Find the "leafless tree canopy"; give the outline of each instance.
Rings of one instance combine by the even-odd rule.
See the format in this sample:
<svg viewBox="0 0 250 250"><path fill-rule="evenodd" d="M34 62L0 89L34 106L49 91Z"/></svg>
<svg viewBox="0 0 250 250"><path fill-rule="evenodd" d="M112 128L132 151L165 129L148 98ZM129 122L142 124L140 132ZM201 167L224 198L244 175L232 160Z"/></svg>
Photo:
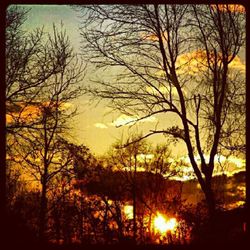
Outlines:
<svg viewBox="0 0 250 250"><path fill-rule="evenodd" d="M18 132L18 129L25 127L31 127L36 122L29 109L30 108L42 109L44 102L52 102L51 103L60 101L60 105L69 101L77 97L82 92L79 83L82 78L83 66L78 59L70 45L69 40L64 30L53 25L53 34L46 34L42 27L30 32L26 32L22 27L27 15L28 11L19 7L13 6L7 9L6 18L6 98L7 132Z"/></svg>
<svg viewBox="0 0 250 250"><path fill-rule="evenodd" d="M84 67L83 64L74 53L63 27L60 29L54 25L51 34L45 33L42 27L31 32L25 32L22 26L27 16L27 11L19 7L13 6L7 9L6 22L6 107L7 151L7 157L8 161L7 170L9 174L19 165L28 178L38 182L41 187L39 225L40 236L43 237L46 230L48 205L47 204L47 196L50 186L58 175L70 175L70 169L72 172L72 156L68 147L66 138L68 132L71 127L70 120L76 113L76 109L71 102L82 94L82 88L80 84L82 80Z"/></svg>
<svg viewBox="0 0 250 250"><path fill-rule="evenodd" d="M98 5L78 7L82 14L81 18L82 52L97 68L101 72L105 72L106 77L101 78L94 77L94 83L87 88L94 96L109 100L109 104L127 115L138 115L138 120L160 114L176 116L180 122L170 127L158 127L142 137L145 137L159 133L174 137L185 142L188 154L195 173L207 198L211 211L214 206L211 184L215 156L218 152L224 154L238 150L244 151L245 145L244 137L245 133L244 121L245 101L244 66L240 60L238 54L245 41L245 14L235 6L223 5ZM201 161L200 165L195 158L197 153ZM205 162L205 155L209 155L209 161Z"/></svg>

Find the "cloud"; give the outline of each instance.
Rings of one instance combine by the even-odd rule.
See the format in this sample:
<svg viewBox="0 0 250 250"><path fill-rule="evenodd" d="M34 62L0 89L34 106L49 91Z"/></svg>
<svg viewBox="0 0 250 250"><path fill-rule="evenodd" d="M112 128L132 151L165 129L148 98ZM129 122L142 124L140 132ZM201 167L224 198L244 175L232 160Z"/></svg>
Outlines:
<svg viewBox="0 0 250 250"><path fill-rule="evenodd" d="M182 74L187 74L194 75L202 71L206 70L208 66L207 61L207 56L206 51L201 50L197 50L192 52L183 54L179 56L178 57L176 63L177 73ZM239 56L237 56L229 63L229 68L242 71L244 72L245 70L245 65L241 60ZM218 52L217 59L219 63L222 59L222 55ZM214 59L214 54L210 52L210 60L213 61Z"/></svg>
<svg viewBox="0 0 250 250"><path fill-rule="evenodd" d="M198 50L187 53L178 56L176 63L176 70L177 74L183 75L187 75L196 76L203 71L207 71L208 67L207 60L207 55L205 50ZM230 70L243 73L246 71L246 65L244 64L239 56L235 56L233 60L229 64L228 66ZM169 86L160 86L155 86L155 88L147 86L145 91L156 96L160 96L162 94L166 96L170 95L170 90ZM158 77L165 77L165 72L162 68L154 74ZM178 93L176 88L173 85L171 92L173 98L178 97ZM183 87L182 90L184 96L188 96L188 92L189 92L188 88ZM221 62L222 57L220 53L218 53L217 58L218 62ZM214 54L210 52L210 58L213 63L214 60ZM231 75L229 73L229 78Z"/></svg>
<svg viewBox="0 0 250 250"><path fill-rule="evenodd" d="M105 124L101 123L96 123L93 125L97 128L103 129L107 129L108 128Z"/></svg>
<svg viewBox="0 0 250 250"><path fill-rule="evenodd" d="M38 103L36 104L37 108L42 109L44 107L48 107L52 110L56 108L57 106L60 111L65 110L72 108L74 105L71 103L67 102L63 102L59 101L60 102L46 101L48 102L44 102Z"/></svg>
<svg viewBox="0 0 250 250"><path fill-rule="evenodd" d="M229 67L233 69L237 69L243 72L245 72L246 68L246 66L241 60L239 56L236 56L229 65Z"/></svg>
<svg viewBox="0 0 250 250"><path fill-rule="evenodd" d="M246 164L245 159L240 158L233 156L226 157L223 155L216 154L214 162L219 166L222 164L222 165L227 166L227 171L234 171L240 169L244 169ZM186 156L181 158L185 163L190 164L190 160L188 156ZM197 155L196 154L195 158L198 163L202 162L201 161L200 157ZM209 155L204 155L204 157L207 164L209 161Z"/></svg>
<svg viewBox="0 0 250 250"><path fill-rule="evenodd" d="M119 116L116 120L111 123L111 125L117 127L125 125L130 125L134 124L137 119L135 116L129 116L122 114L123 115Z"/></svg>
<svg viewBox="0 0 250 250"><path fill-rule="evenodd" d="M203 71L207 69L206 56L206 52L201 50L196 50L198 51L195 51L179 55L177 58L176 63L176 68L177 74L187 74L194 75L201 71ZM155 75L161 77L165 77L165 72L162 68L155 73ZM169 92L169 90L165 88L165 92Z"/></svg>
<svg viewBox="0 0 250 250"><path fill-rule="evenodd" d="M227 157L222 155L216 154L214 162L215 164L215 168L213 174L213 176L217 176L222 174L226 174L227 176L231 176L238 172L239 172L245 169L246 163L245 159L240 158L233 156L231 156ZM188 156L182 156L182 157L175 159L171 159L170 161L173 165L173 167L177 166L181 167L182 176L176 176L170 177L171 179L180 180L187 180L191 179L196 178L191 164ZM196 154L195 159L199 165L201 161L201 160L199 156L197 155ZM204 157L207 164L209 161L209 155L204 154Z"/></svg>
<svg viewBox="0 0 250 250"><path fill-rule="evenodd" d="M195 51L188 53L183 54L179 56L178 57L176 63L177 72L181 74L183 73L187 73L191 75L194 75L201 71L204 71L206 68L206 55L205 51L197 50L199 51Z"/></svg>
<svg viewBox="0 0 250 250"><path fill-rule="evenodd" d="M18 110L14 111L11 111L6 114L6 123L9 124L16 122L16 121L21 122L28 122L36 120L39 116L41 112L37 106L33 105L24 106L24 104L20 104L19 106L18 104ZM6 106L8 107L7 104Z"/></svg>
<svg viewBox="0 0 250 250"><path fill-rule="evenodd" d="M243 5L235 4L219 4L218 6L219 11L224 12L229 12L227 11L231 12L246 13L245 7ZM217 8L217 7L214 3L213 5L210 5L212 9L216 10Z"/></svg>
<svg viewBox="0 0 250 250"><path fill-rule="evenodd" d="M121 115L114 121L109 125L113 126L118 127L126 125L133 125L137 122L155 122L158 120L153 116L152 116L145 118L141 120L139 116L130 116L123 114Z"/></svg>
<svg viewBox="0 0 250 250"><path fill-rule="evenodd" d="M60 110L64 110L72 108L74 105L72 103L66 102L62 102L59 108Z"/></svg>
<svg viewBox="0 0 250 250"><path fill-rule="evenodd" d="M6 104L7 113L6 116L6 123L9 124L16 122L20 122L25 123L34 121L40 117L42 113L43 108L46 107L50 107L51 111L55 110L56 106L57 106L60 111L66 110L72 107L73 105L72 103L64 102L54 103L51 101L47 101L49 102L40 102L24 103L22 102L13 104L7 103Z"/></svg>

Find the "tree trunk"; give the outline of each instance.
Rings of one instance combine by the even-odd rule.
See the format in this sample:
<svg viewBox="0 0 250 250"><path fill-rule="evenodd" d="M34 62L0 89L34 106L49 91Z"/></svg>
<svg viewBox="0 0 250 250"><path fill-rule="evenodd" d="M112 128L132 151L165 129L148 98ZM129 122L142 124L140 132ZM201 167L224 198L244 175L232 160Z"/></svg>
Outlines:
<svg viewBox="0 0 250 250"><path fill-rule="evenodd" d="M205 188L204 192L205 194L206 202L208 207L209 215L212 218L214 216L215 210L215 200L213 191L210 185L206 185Z"/></svg>
<svg viewBox="0 0 250 250"><path fill-rule="evenodd" d="M103 231L106 244L107 242L108 244L109 238L110 240L109 234L108 219L108 203L106 203L105 208L105 210L103 220Z"/></svg>
<svg viewBox="0 0 250 250"><path fill-rule="evenodd" d="M244 225L244 230L246 233L246 239L250 239L250 168L248 165L246 168L246 216L247 214L246 219L246 221Z"/></svg>
<svg viewBox="0 0 250 250"><path fill-rule="evenodd" d="M47 196L46 198L47 191L47 187L45 178L43 175L42 186L42 191L40 203L40 208L39 225L39 237L41 241L44 241L45 239L46 221L47 203Z"/></svg>
<svg viewBox="0 0 250 250"><path fill-rule="evenodd" d="M133 238L135 243L136 243L137 233L136 216L136 208L137 210L136 201L136 178L137 168L136 163L137 165L136 158L136 154L135 157L135 163L134 170L133 187L133 192L132 190L133 194Z"/></svg>
<svg viewBox="0 0 250 250"><path fill-rule="evenodd" d="M121 241L124 239L123 232L123 225L122 220L121 209L119 205L120 204L115 203L116 209L116 220L118 227L118 238L119 242L123 242Z"/></svg>

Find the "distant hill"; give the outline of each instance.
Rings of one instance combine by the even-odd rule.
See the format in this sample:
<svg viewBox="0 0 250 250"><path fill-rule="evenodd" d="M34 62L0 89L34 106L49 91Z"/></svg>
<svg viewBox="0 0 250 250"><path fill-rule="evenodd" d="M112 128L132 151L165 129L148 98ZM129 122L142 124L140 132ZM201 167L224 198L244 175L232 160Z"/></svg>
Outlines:
<svg viewBox="0 0 250 250"><path fill-rule="evenodd" d="M203 200L204 196L202 191L196 179L183 182L179 181L166 179L161 175L148 172L137 172L135 175L133 172L125 171L120 171L102 170L98 177L87 182L88 183L79 181L76 187L83 189L89 194L95 194L101 196L106 196L112 200L123 200L128 201L132 200L132 195L134 186L135 184L136 194L139 199L144 199L153 195L157 199L161 199L163 198L171 201L175 199L180 199L184 200L188 203L194 204ZM225 175L215 176L213 179L213 188L216 194L216 199L221 203L233 208L244 203L245 191L245 172L243 171L237 173L230 177Z"/></svg>
<svg viewBox="0 0 250 250"><path fill-rule="evenodd" d="M224 204L223 207L227 206L227 208L234 208L240 205L244 205L245 195L245 170L237 173L232 176L220 175L213 177L213 187L216 197L217 201L222 204ZM185 181L183 187L182 198L187 200L187 202L192 203L196 203L202 201L204 198L201 188L196 180Z"/></svg>

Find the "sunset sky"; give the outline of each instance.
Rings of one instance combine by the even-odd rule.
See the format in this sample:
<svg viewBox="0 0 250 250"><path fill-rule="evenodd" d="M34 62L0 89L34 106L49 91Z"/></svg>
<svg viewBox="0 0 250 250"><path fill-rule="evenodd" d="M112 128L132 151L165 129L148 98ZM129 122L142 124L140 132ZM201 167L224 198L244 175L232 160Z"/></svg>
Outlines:
<svg viewBox="0 0 250 250"><path fill-rule="evenodd" d="M6 243L17 243L17 248L34 249L38 247L53 249L64 248L68 250L112 246L122 248L129 246L162 247L205 246L210 241L209 247L224 246L226 242L240 246L244 244L248 225L246 216L248 203L246 173L246 12L244 5L232 4L142 4L86 5L12 4L5 11L5 145L4 196L6 215Z"/></svg>
<svg viewBox="0 0 250 250"><path fill-rule="evenodd" d="M154 127L158 121L159 118L152 117L143 121L129 129L128 125L119 127L127 122L133 121L137 117L130 117L111 110L106 103L102 102L97 105L96 103L90 104L87 96L82 96L73 103L78 107L79 114L74 122L75 129L74 134L78 143L84 143L97 155L105 153L114 142L122 137L126 137L127 133L131 134L133 130L140 132ZM64 5L22 5L30 9L29 15L23 27L27 30L32 30L35 28L44 26L45 31L51 32L53 23L55 23L59 27L62 22L70 40L71 44L74 48L76 53L81 53L80 48L80 39L81 39L78 28L79 26L79 19L76 12L68 6ZM164 142L164 137L156 135L150 141L159 143ZM180 153L182 156L184 147L180 143L180 148L175 148L176 153ZM87 83L90 76L86 75L84 84ZM168 124L172 121L165 121L161 119L163 122Z"/></svg>
<svg viewBox="0 0 250 250"><path fill-rule="evenodd" d="M178 119L174 115L170 119L160 115L156 117L151 117L140 122L131 128L127 125L123 126L126 122L133 125L133 121L138 117L130 117L111 110L107 105L107 103L102 102L97 105L97 103L90 104L87 96L82 96L72 104L78 107L79 115L72 121L75 128L74 133L75 139L77 143L82 143L88 146L95 155L100 155L106 152L115 141L130 135L135 131L139 132L147 131L154 128L156 125L160 127L178 123ZM44 26L44 30L47 32L51 32L53 23L60 27L61 22L62 22L70 40L71 44L77 54L81 54L80 46L81 38L78 28L80 24L80 19L77 12L73 10L70 6L62 5L21 5L30 9L27 20L24 25L23 28L30 31L36 28ZM244 51L241 51L238 57L232 62L231 67L238 67L245 71L245 55ZM187 155L184 144L180 142L176 147L172 147L173 154L179 157ZM166 139L161 135L156 135L147 140L154 144L159 143L163 143ZM190 60L190 58L197 58L197 55L190 53L179 58L179 63L182 63L186 60ZM91 76L87 73L83 84L89 84ZM189 74L195 74L195 72L189 69ZM190 64L195 70L195 65Z"/></svg>

